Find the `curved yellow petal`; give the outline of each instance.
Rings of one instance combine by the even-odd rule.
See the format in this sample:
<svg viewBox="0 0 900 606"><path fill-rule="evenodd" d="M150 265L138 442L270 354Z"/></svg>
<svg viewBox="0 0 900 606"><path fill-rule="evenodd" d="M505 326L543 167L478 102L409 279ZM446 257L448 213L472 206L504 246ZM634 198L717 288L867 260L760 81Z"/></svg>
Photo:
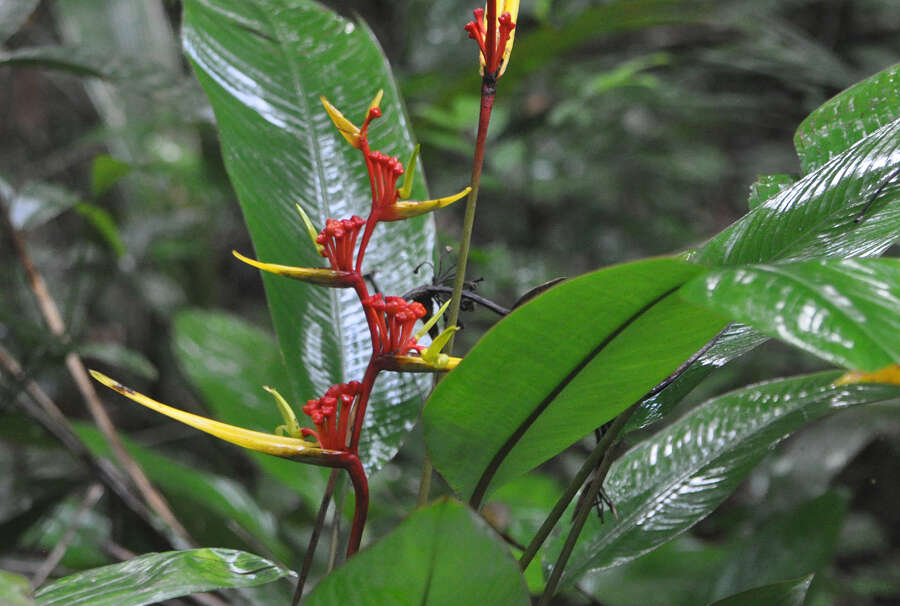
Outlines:
<svg viewBox="0 0 900 606"><path fill-rule="evenodd" d="M232 251L234 256L243 262L264 271L278 275L310 283L327 286L343 288L355 286L355 275L351 272L334 270L322 268L304 268L260 262L242 255L236 251Z"/></svg>
<svg viewBox="0 0 900 606"><path fill-rule="evenodd" d="M467 195L471 191L471 187L467 187L459 193L439 199L423 201L399 201L394 204L382 219L386 221L392 221L406 219L427 213L447 206Z"/></svg>
<svg viewBox="0 0 900 606"><path fill-rule="evenodd" d="M453 370L463 358L453 357L443 354L439 354L434 362L430 362L419 356L394 356L384 362L384 369L393 371L404 372L444 372Z"/></svg>
<svg viewBox="0 0 900 606"><path fill-rule="evenodd" d="M320 100L325 109L335 126L348 142L356 148L360 148L359 138L360 132L360 128L355 125L351 122L335 107L322 95ZM380 100L380 97L376 96Z"/></svg>
<svg viewBox="0 0 900 606"><path fill-rule="evenodd" d="M341 458L345 454L339 451L325 450L310 442L295 438L254 431L234 426L180 410L154 400L121 384L107 376L94 370L89 370L93 378L122 395L144 406L187 425L231 443L252 450L284 458L327 465L328 459Z"/></svg>
<svg viewBox="0 0 900 606"><path fill-rule="evenodd" d="M279 430L284 430L288 436L298 438L302 436L301 428L293 410L283 396L274 388L267 386L263 386L263 389L269 393L274 397L277 406L285 424L276 428L276 434L280 434Z"/></svg>
<svg viewBox="0 0 900 606"><path fill-rule="evenodd" d="M859 383L880 383L885 384L900 385L900 364L896 363L870 373L859 371L852 371L843 375L834 382L835 386Z"/></svg>
<svg viewBox="0 0 900 606"><path fill-rule="evenodd" d="M295 205L298 211L315 248L320 255L321 255L325 247L317 242L318 232L315 228L306 212L303 209L299 203Z"/></svg>
<svg viewBox="0 0 900 606"><path fill-rule="evenodd" d="M441 363L446 364L446 355L441 353L442 350L453 336L456 331L459 330L459 326L452 326L447 328L436 337L432 342L420 355L423 359L431 364L436 364Z"/></svg>
<svg viewBox="0 0 900 606"><path fill-rule="evenodd" d="M379 108L380 110L380 104L382 100L384 92L383 89L379 89L375 95L367 110L367 115L372 109Z"/></svg>
<svg viewBox="0 0 900 606"><path fill-rule="evenodd" d="M511 16L513 23L517 23L517 16L519 8L519 0L503 0L502 7L498 7L498 16L508 12ZM511 32L503 53L502 61L498 77L503 75L507 67L509 58L512 50L516 31L515 27Z"/></svg>
<svg viewBox="0 0 900 606"><path fill-rule="evenodd" d="M414 149L406 165L406 170L403 176L403 181L401 186L398 190L398 195L399 199L404 200L408 199L411 194L413 186L417 160L420 150L420 144L417 144Z"/></svg>

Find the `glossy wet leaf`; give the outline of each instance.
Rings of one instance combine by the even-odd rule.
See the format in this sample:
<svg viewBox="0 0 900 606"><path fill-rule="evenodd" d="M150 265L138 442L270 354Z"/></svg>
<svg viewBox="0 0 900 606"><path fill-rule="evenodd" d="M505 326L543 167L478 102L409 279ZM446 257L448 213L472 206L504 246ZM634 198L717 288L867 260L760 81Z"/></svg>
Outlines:
<svg viewBox="0 0 900 606"><path fill-rule="evenodd" d="M831 383L840 376L840 372L828 372L757 384L710 400L629 451L613 464L605 485L607 493L617 506L619 517L601 524L595 517L590 517L563 576L563 583L571 583L587 571L620 565L648 552L683 532L705 517L727 498L774 444L808 422L836 409L900 398L900 387L880 385L858 385L833 387ZM553 540L549 553L558 553L564 537Z"/></svg>
<svg viewBox="0 0 900 606"><path fill-rule="evenodd" d="M827 259L800 263L771 265L751 265L713 271L686 284L680 291L680 295L698 304L707 305L718 313L751 325L768 335L782 340L831 362L852 369L874 371L900 360L900 259Z"/></svg>
<svg viewBox="0 0 900 606"><path fill-rule="evenodd" d="M485 469L508 449L517 431L524 432L498 470L492 484L495 488L555 455L632 404L673 371L726 325L721 319L671 295L682 283L702 272L702 268L674 259L660 258L604 269L561 284L520 307L492 328L455 369L437 387L424 411L425 440L435 466L457 493L469 499Z"/></svg>
<svg viewBox="0 0 900 606"><path fill-rule="evenodd" d="M475 513L456 501L445 500L436 504L416 511L389 534L368 547L321 581L304 601L307 606L404 606L410 604L425 606L457 606L463 604L490 604L494 606L526 606L530 603L527 589L517 565L497 536Z"/></svg>
<svg viewBox="0 0 900 606"><path fill-rule="evenodd" d="M39 0L4 0L0 5L0 44L4 43L9 38L18 31L31 15L39 4Z"/></svg>
<svg viewBox="0 0 900 606"><path fill-rule="evenodd" d="M832 492L807 502L786 512L780 512L759 521L754 531L736 541L730 558L725 564L713 586L713 597L720 598L758 586L814 573L827 566L834 556L835 548L848 506L848 496Z"/></svg>
<svg viewBox="0 0 900 606"><path fill-rule="evenodd" d="M261 388L264 384L286 393L290 383L275 337L240 318L221 312L190 310L179 313L175 318L173 330L173 351L180 367L200 394L215 419L237 426L269 433L283 423L273 397ZM323 470L245 449L246 454L255 460L262 469L306 499L316 500L324 487ZM311 425L301 411L304 402L291 402L301 424Z"/></svg>
<svg viewBox="0 0 900 606"><path fill-rule="evenodd" d="M804 174L817 169L837 154L842 152L861 139L881 127L900 118L900 95L896 94L900 86L900 64L895 64L841 92L811 113L800 125L795 134L794 140Z"/></svg>
<svg viewBox="0 0 900 606"><path fill-rule="evenodd" d="M252 554L235 550L207 548L146 554L125 562L90 570L65 577L39 588L34 594L38 606L141 606L195 593L225 588L248 587L269 583L291 574L288 570L279 567L267 560Z"/></svg>
<svg viewBox="0 0 900 606"><path fill-rule="evenodd" d="M16 574L2 570L0 570L0 604L7 606L34 606L34 601L30 598L31 590L31 586L27 579Z"/></svg>
<svg viewBox="0 0 900 606"><path fill-rule="evenodd" d="M776 583L752 589L714 602L709 606L759 606L764 604L768 606L803 606L810 585L814 575L810 575L803 578Z"/></svg>
<svg viewBox="0 0 900 606"><path fill-rule="evenodd" d="M352 121L360 122L376 91L384 88L383 117L369 129L372 148L406 159L414 148L408 122L384 56L364 24L345 20L311 0L190 0L184 4L183 44L215 112L226 168L241 204L257 257L266 262L309 267L324 266L312 245L294 205L300 204L319 229L327 219L367 214L371 199L361 154L347 144L332 125L318 98L324 95ZM263 278L274 327L289 370L290 388L282 391L294 403L321 396L331 384L361 379L372 347L361 307L352 291L326 289L267 274ZM373 469L394 455L417 415L431 377L386 373L377 382L363 429L360 454L367 468ZM371 272L379 288L387 294L402 294L422 281L413 271L417 265L431 257L435 236L431 217L378 225L368 250L363 272ZM413 192L412 199L428 199L421 178Z"/></svg>
<svg viewBox="0 0 900 606"><path fill-rule="evenodd" d="M261 544L278 558L285 559L291 557L288 548L277 536L276 521L272 515L261 508L243 486L232 479L196 468L137 444L126 438L122 438L128 450L145 471L148 477L164 494L183 515L196 515L203 522L201 526L215 535L212 540L225 535L234 540L228 524L235 524ZM105 441L96 429L79 423L75 428L87 446L94 452L102 456L109 456L109 450ZM215 524L209 524L210 514L217 520Z"/></svg>
<svg viewBox="0 0 900 606"><path fill-rule="evenodd" d="M819 257L845 257L878 256L900 238L900 152L900 120L896 120L871 133L816 170L755 208L711 240L693 256L694 260L712 265L734 265L808 260Z"/></svg>
<svg viewBox="0 0 900 606"><path fill-rule="evenodd" d="M781 192L781 191L795 182L796 178L790 175L782 174L775 174L761 176L750 186L750 194L748 200L748 207L752 209Z"/></svg>

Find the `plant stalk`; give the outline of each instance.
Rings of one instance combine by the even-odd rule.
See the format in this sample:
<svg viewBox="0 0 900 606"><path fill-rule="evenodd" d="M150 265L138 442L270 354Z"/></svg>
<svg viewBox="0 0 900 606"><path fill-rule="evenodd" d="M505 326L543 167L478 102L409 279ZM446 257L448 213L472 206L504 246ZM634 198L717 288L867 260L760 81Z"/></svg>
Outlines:
<svg viewBox="0 0 900 606"><path fill-rule="evenodd" d="M329 477L321 502L317 517L301 569L299 573L298 580L292 600L292 606L297 606L302 598L305 584L307 579L314 559L314 555L325 520L329 504L336 485L337 477L340 472L340 468L334 468L330 473Z"/></svg>

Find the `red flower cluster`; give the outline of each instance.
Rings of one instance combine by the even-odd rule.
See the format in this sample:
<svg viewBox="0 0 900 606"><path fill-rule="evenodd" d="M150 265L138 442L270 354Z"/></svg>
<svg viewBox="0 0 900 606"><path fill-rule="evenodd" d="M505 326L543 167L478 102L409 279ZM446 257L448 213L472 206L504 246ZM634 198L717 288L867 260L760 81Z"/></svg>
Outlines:
<svg viewBox="0 0 900 606"><path fill-rule="evenodd" d="M333 450L345 450L349 426L349 415L355 398L361 393L362 387L360 382L353 381L346 384L337 384L329 388L321 398L308 400L302 411L310 417L318 431L305 428L300 429L305 437L314 437L323 448Z"/></svg>
<svg viewBox="0 0 900 606"><path fill-rule="evenodd" d="M362 303L375 329L373 336L373 348L376 354L385 354L404 355L411 349L418 351L424 348L418 345L412 337L415 322L426 315L426 308L418 302L411 302L397 296L390 296L384 297L379 293L364 299Z"/></svg>
<svg viewBox="0 0 900 606"><path fill-rule="evenodd" d="M399 177L405 172L401 163L397 158L389 156L379 151L365 153L366 161L371 185L373 202L372 211L378 221L384 218L385 211L389 211L397 201L399 196L396 184Z"/></svg>
<svg viewBox="0 0 900 606"><path fill-rule="evenodd" d="M328 218L324 228L316 238L316 243L322 246L321 255L329 260L332 269L340 271L353 271L355 245L360 230L367 221L355 215L348 219L337 220Z"/></svg>
<svg viewBox="0 0 900 606"><path fill-rule="evenodd" d="M488 28L486 30L484 10L479 8L473 11L475 20L466 24L465 29L468 33L470 38L476 41L481 52L485 73L495 76L499 76L503 61L508 55L507 47L515 26L512 15L508 12L501 14L498 19L490 14ZM489 2L489 12L496 14L496 2Z"/></svg>

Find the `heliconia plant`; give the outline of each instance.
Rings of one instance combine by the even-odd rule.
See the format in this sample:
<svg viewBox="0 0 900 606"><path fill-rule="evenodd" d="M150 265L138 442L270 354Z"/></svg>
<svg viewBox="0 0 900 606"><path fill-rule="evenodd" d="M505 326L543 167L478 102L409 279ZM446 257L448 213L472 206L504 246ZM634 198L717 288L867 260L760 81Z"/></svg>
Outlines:
<svg viewBox="0 0 900 606"><path fill-rule="evenodd" d="M288 385L265 385L284 423L266 433L189 413L144 395L95 370L94 379L145 407L238 446L291 461L334 469L320 511L329 504L337 471L347 471L355 495L346 551L348 561L320 581L307 603L529 603L529 588L543 606L591 572L618 566L660 548L712 512L776 443L806 423L837 409L900 399L900 261L879 257L900 239L900 64L834 97L802 123L795 141L804 173L795 181L760 179L748 214L701 246L679 254L606 267L548 288L514 308L461 359L453 351L492 109L518 33L518 0L489 0L463 28L478 46L481 103L470 184L457 193L431 200L415 177L418 155L391 74L368 31L307 0L189 0L185 2L185 49L217 114L226 164L242 205L259 260L234 251L235 258L262 271L281 351L290 371ZM427 452L419 507L390 534L361 550L369 503L369 476L398 450L401 437L371 455L363 441L379 439L377 412L399 409L414 389L377 389L387 373L431 374L437 378L421 415ZM481 516L488 498L589 435L597 442L524 544L498 531ZM669 415L686 394L713 370L751 350L767 338L781 339L841 369L755 384L712 398L673 420ZM432 259L434 241L428 214L467 198L453 292L445 304L430 307L404 296L403 271ZM801 605L812 582L808 571L715 603L749 604L764 598ZM128 572L117 568L58 582L39 591L64 604L67 583L79 591ZM417 404L380 427L405 437L419 411ZM455 497L428 504L432 467L443 477ZM170 558L228 558L231 554L178 552ZM306 40L286 39L284 28L302 26ZM301 600L309 568L304 565L293 600ZM635 440L624 454L616 446L627 433ZM871 117L854 109L870 102L878 107ZM320 133L325 115L337 132ZM166 588L165 598L189 593ZM356 78L332 81L351 69ZM310 540L308 565L319 535Z"/></svg>

